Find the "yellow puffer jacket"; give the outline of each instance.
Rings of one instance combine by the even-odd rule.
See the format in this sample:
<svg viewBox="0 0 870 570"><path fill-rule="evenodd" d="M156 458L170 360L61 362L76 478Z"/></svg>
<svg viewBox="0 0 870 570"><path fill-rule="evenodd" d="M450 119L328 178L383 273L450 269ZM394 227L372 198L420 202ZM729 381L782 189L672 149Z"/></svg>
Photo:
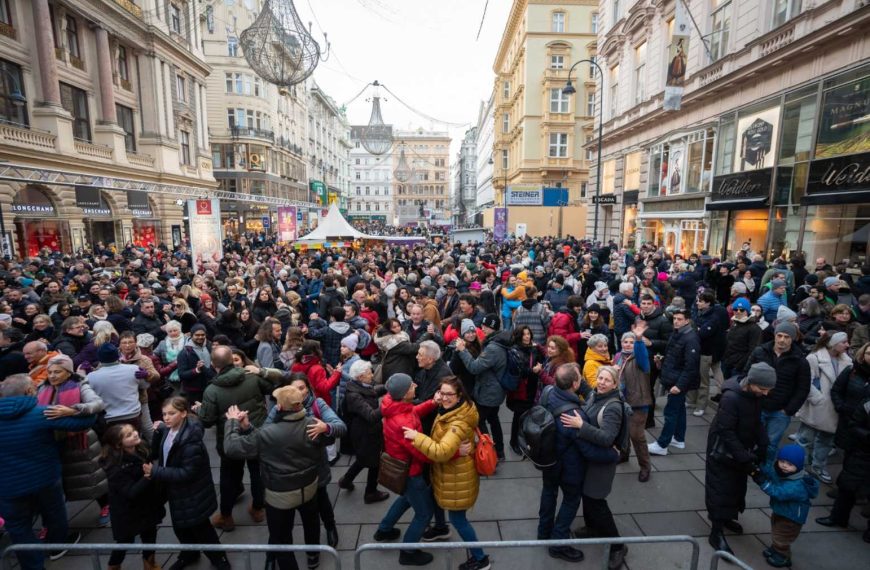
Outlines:
<svg viewBox="0 0 870 570"><path fill-rule="evenodd" d="M473 450L468 456L460 457L456 455L462 441L474 441L474 431L478 424L478 413L475 406L468 402L464 402L454 409L437 416L433 425L431 437L419 433L414 440L413 446L435 463L431 466L431 479L437 505L445 510L456 511L468 510L475 504L479 489L479 477L475 467Z"/></svg>
<svg viewBox="0 0 870 570"><path fill-rule="evenodd" d="M602 355L589 348L586 349L584 365L582 372L587 385L594 390L597 385L597 376L599 368L604 365L608 365L612 362L609 356Z"/></svg>

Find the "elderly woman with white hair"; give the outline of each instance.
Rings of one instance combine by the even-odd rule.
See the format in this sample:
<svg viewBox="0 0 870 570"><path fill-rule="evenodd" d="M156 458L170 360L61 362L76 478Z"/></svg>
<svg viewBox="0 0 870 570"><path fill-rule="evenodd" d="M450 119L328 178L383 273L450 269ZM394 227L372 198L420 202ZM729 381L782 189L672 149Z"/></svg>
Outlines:
<svg viewBox="0 0 870 570"><path fill-rule="evenodd" d="M374 386L372 366L368 361L358 360L351 366L349 374L351 379L346 385L342 416L347 425L356 458L338 484L340 488L350 491L354 489L353 480L364 468L368 468L364 498L366 504L383 501L389 498L389 494L378 490L378 479L379 461L383 445L383 433L378 398L385 390L383 386Z"/></svg>
<svg viewBox="0 0 870 570"><path fill-rule="evenodd" d="M183 328L181 323L175 320L171 320L163 327L167 335L158 345L154 353L160 360L164 367L161 374L166 378L168 373L168 380L176 385L180 381L177 368L177 357L185 347L186 339L182 332Z"/></svg>

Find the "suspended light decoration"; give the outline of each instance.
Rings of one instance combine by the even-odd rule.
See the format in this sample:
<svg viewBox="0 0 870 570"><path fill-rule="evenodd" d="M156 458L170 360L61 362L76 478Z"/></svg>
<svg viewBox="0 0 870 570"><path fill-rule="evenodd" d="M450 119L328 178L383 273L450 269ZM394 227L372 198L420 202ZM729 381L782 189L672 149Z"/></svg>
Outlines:
<svg viewBox="0 0 870 570"><path fill-rule="evenodd" d="M369 122L363 131L361 141L364 148L370 153L374 155L382 155L389 151L392 145L392 128L384 123L381 111L379 92L380 83L376 80L372 85L375 89L372 101L372 109Z"/></svg>
<svg viewBox="0 0 870 570"><path fill-rule="evenodd" d="M266 0L260 13L252 25L240 34L239 41L247 62L260 77L280 87L289 87L302 82L312 74L320 61L326 61L328 57L329 43L324 32L325 52L312 36L310 26L306 29L299 17L292 0Z"/></svg>
<svg viewBox="0 0 870 570"><path fill-rule="evenodd" d="M405 152L405 144L403 140L401 144L399 158L394 173L395 179L399 182L404 183L410 180L413 175L413 171L407 159Z"/></svg>

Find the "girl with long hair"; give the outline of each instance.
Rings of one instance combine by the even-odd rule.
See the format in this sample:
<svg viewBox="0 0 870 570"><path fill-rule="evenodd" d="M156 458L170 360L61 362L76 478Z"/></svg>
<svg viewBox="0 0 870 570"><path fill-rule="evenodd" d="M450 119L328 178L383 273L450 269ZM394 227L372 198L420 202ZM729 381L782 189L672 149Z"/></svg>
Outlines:
<svg viewBox="0 0 870 570"><path fill-rule="evenodd" d="M539 379L538 386L536 391L535 402L538 402L542 391L545 386L555 385L555 376L557 368L563 364L575 362L575 355L568 342L564 337L557 335L553 335L548 338L546 343L543 348L544 364L538 369Z"/></svg>

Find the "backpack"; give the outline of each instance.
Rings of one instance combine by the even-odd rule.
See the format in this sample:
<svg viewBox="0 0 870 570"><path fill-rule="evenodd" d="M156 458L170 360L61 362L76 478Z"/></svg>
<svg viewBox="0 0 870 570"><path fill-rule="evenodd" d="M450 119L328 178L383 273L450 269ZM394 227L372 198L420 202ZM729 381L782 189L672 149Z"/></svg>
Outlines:
<svg viewBox="0 0 870 570"><path fill-rule="evenodd" d="M502 375L498 378L500 386L507 392L515 391L518 388L523 366L524 356L516 347L511 346L505 348L506 354L506 365Z"/></svg>
<svg viewBox="0 0 870 570"><path fill-rule="evenodd" d="M566 404L557 408L552 413L546 406L554 386L547 386L542 393L539 404L526 411L520 418L521 428L518 434L518 442L522 453L540 470L557 465L559 458L556 447L557 430L556 423L560 415L573 409L580 409L577 404Z"/></svg>
<svg viewBox="0 0 870 570"><path fill-rule="evenodd" d="M619 449L621 456L627 456L630 451L630 446L629 427L630 417L633 412L632 408L624 401L621 395L616 401L622 406L623 410L621 423L619 431L613 445ZM610 402L601 407L597 415L597 424L600 429L602 424L605 410L612 403Z"/></svg>

